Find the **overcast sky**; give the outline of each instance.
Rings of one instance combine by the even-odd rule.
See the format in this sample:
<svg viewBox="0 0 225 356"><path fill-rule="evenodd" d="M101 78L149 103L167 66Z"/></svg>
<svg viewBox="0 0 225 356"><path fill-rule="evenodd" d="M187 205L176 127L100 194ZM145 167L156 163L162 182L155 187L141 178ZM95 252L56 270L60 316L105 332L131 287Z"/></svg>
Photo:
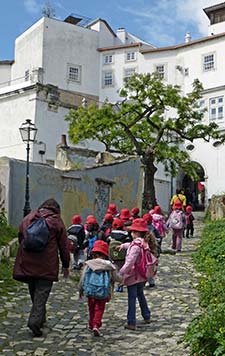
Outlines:
<svg viewBox="0 0 225 356"><path fill-rule="evenodd" d="M184 42L184 37L186 32L190 32L193 39L207 36L209 21L202 9L221 2L221 0L216 1L210 0L49 0L10 0L6 1L1 1L0 20L0 60L14 58L14 42L17 36L22 33L42 16L42 9L47 2L54 8L56 18L64 20L68 15L72 13L84 16L94 20L99 17L105 19L114 30L120 27L125 27L127 31L158 47L173 45Z"/></svg>

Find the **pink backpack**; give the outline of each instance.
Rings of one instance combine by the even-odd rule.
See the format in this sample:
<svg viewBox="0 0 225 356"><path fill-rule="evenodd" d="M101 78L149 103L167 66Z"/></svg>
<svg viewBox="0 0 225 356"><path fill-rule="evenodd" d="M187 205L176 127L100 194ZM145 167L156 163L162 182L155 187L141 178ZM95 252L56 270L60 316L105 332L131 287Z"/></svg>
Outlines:
<svg viewBox="0 0 225 356"><path fill-rule="evenodd" d="M158 264L158 260L151 252L149 246L147 246L145 247L144 245L136 244L134 239L134 241L132 243L134 246L135 244L139 246L141 250L141 261L135 266L139 274L147 280L152 277L156 274Z"/></svg>
<svg viewBox="0 0 225 356"><path fill-rule="evenodd" d="M159 233L159 234L161 237L164 236L166 231L168 230L165 222L163 217L159 218L154 218L154 214L153 216L152 225L156 228Z"/></svg>

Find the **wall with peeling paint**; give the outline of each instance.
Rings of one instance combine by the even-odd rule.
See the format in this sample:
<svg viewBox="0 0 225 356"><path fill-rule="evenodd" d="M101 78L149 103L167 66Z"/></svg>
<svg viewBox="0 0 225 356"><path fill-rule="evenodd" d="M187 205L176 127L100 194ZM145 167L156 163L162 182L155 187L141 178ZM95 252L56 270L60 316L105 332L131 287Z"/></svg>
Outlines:
<svg viewBox="0 0 225 356"><path fill-rule="evenodd" d="M55 198L60 203L62 210L62 216L66 225L70 225L71 217L75 214L81 214L83 220L89 214L97 214L96 207L96 190L99 183L101 181L110 186L109 202L114 202L120 209L125 206L129 208L141 205L142 182L142 172L139 159L134 158L129 160L109 164L83 170L64 172L47 165L36 163L30 163L30 204L32 209L36 208L45 200L51 197ZM9 223L15 226L18 226L23 216L24 201L25 193L25 178L26 162L14 159L6 158L0 158L0 183L5 186L6 196L6 208Z"/></svg>

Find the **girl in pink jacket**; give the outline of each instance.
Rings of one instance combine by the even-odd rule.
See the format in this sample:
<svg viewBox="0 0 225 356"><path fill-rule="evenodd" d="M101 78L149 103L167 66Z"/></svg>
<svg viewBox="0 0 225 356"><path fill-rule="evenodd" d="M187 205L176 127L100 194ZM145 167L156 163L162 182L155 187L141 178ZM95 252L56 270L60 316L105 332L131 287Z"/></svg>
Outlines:
<svg viewBox="0 0 225 356"><path fill-rule="evenodd" d="M123 266L120 270L120 275L122 276L124 284L127 285L128 295L128 301L127 324L125 325L125 329L136 330L136 299L138 299L141 310L142 317L146 323L150 323L150 319L151 313L146 300L144 293L144 287L147 279L140 274L137 266L140 264L142 256L142 248L148 248L148 241L145 241L146 236L149 231L147 224L142 218L139 218L134 220L129 228L131 232L131 236L133 241L130 243L125 243L120 246L120 249L127 249L125 264Z"/></svg>

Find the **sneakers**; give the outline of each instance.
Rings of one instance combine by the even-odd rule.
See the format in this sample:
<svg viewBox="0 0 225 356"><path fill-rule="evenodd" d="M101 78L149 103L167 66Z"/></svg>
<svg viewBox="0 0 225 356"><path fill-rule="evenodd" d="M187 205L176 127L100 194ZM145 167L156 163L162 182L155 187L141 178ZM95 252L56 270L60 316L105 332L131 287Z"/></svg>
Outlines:
<svg viewBox="0 0 225 356"><path fill-rule="evenodd" d="M151 320L150 322L150 318L148 319L144 319L144 321L146 324L150 324Z"/></svg>
<svg viewBox="0 0 225 356"><path fill-rule="evenodd" d="M124 327L126 329L135 331L136 329L136 325L129 324L125 324Z"/></svg>
<svg viewBox="0 0 225 356"><path fill-rule="evenodd" d="M94 326L93 331L94 336L99 337L101 336L99 329L96 327L95 328Z"/></svg>
<svg viewBox="0 0 225 356"><path fill-rule="evenodd" d="M41 337L43 335L41 330L37 326L31 325L33 326L29 325L28 326L31 330L33 332L33 336L36 337Z"/></svg>

